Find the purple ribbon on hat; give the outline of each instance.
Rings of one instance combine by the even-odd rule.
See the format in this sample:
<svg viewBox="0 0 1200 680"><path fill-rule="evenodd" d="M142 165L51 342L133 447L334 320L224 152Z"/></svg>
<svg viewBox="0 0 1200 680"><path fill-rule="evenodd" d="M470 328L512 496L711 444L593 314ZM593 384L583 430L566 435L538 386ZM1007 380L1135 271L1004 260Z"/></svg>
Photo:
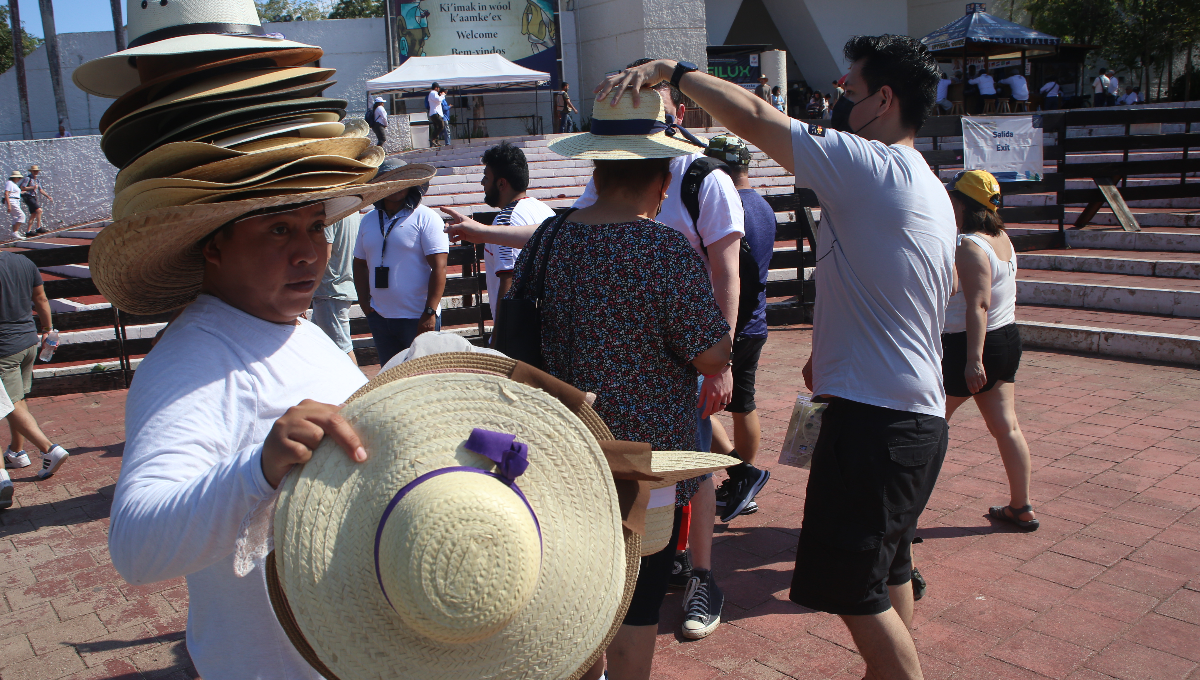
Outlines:
<svg viewBox="0 0 1200 680"><path fill-rule="evenodd" d="M528 468L528 445L516 441L515 435L474 428L464 445L467 449L492 461L498 468L492 472L469 466L455 466L437 469L421 475L402 487L390 501L378 523L374 546L375 569L381 590L389 604L393 606L382 581L379 553L383 530L388 519L400 500L419 484L438 476L453 472L466 472L482 474L498 479L514 491L528 509L537 529L540 543L542 539L540 523L530 503L515 482Z"/></svg>

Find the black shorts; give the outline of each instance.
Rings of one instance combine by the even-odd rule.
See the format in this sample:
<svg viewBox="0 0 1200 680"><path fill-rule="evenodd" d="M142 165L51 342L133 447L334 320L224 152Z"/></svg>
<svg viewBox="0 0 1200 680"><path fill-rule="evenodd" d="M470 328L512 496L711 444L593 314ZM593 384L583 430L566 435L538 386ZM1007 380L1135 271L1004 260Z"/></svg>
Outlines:
<svg viewBox="0 0 1200 680"><path fill-rule="evenodd" d="M31 214L39 209L39 206L37 197L31 194L23 194L22 197Z"/></svg>
<svg viewBox="0 0 1200 680"><path fill-rule="evenodd" d="M733 388L731 400L724 410L731 413L748 413L757 409L754 401L756 373L761 352L767 338L738 336L734 339L732 354L732 367Z"/></svg>
<svg viewBox="0 0 1200 680"><path fill-rule="evenodd" d="M991 390L998 381L1014 382L1022 352L1021 341L1018 326L1014 323L985 333L983 353L983 363L987 380L980 393ZM973 397L967 386L964 374L967 358L967 341L966 332L942 334L943 352L942 368L945 391L948 396L963 397Z"/></svg>
<svg viewBox="0 0 1200 680"><path fill-rule="evenodd" d="M918 519L931 494L947 450L948 432L945 418L878 407L837 398L824 411L807 486L803 520L789 599L811 609L842 615L872 615L884 612L891 607L887 586L902 585L911 579L911 545Z"/></svg>
<svg viewBox="0 0 1200 680"><path fill-rule="evenodd" d="M642 557L640 563L640 568L635 588L623 625L638 626L658 625L661 606L667 592L682 521L682 509L676 506L672 534L666 547L658 553Z"/></svg>

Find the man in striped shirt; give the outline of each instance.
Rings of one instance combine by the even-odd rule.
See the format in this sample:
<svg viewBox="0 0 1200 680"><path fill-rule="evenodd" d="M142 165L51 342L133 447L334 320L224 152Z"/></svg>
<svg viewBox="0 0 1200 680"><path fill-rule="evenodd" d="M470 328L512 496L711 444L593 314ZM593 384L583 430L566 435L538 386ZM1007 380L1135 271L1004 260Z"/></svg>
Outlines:
<svg viewBox="0 0 1200 680"><path fill-rule="evenodd" d="M482 162L485 167L482 181L485 201L489 206L501 208L492 225L537 225L555 214L551 208L539 200L525 195L529 182L528 166L523 151L507 142L489 149L482 155ZM485 266L489 301L493 320L496 319L499 301L511 287L513 270L521 249L495 244L485 244Z"/></svg>

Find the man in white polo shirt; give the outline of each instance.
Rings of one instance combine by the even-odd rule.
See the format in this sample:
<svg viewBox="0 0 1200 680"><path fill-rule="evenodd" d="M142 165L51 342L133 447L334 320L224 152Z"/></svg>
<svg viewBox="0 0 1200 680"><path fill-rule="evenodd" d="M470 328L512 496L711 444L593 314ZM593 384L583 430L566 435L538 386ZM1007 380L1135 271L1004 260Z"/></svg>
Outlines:
<svg viewBox="0 0 1200 680"><path fill-rule="evenodd" d="M429 141L431 147L440 146L440 142L446 122L443 117L442 104L445 97L438 82L434 82L426 97L427 112L429 123Z"/></svg>
<svg viewBox="0 0 1200 680"><path fill-rule="evenodd" d="M445 288L449 241L444 232L444 222L434 211L420 203L423 193L422 187L411 187L391 195L376 203L376 209L366 214L361 221L354 251L354 282L361 309L367 316L381 365L409 346L418 334L440 329L440 303ZM376 182L389 181L392 172L402 169L405 162L389 158L380 167Z"/></svg>

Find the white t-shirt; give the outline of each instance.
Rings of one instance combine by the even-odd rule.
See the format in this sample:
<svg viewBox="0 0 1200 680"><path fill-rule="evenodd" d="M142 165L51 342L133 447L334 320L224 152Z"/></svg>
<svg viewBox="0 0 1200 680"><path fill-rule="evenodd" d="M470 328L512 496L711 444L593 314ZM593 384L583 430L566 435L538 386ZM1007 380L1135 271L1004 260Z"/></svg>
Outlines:
<svg viewBox="0 0 1200 680"><path fill-rule="evenodd" d="M889 145L793 120L792 131L796 186L812 188L820 201L823 216L817 235L816 299L812 344L814 391L885 408L945 417L945 399L941 368L943 319L952 288L956 225L948 193L917 150L902 145Z"/></svg>
<svg viewBox="0 0 1200 680"><path fill-rule="evenodd" d="M512 271L521 249L495 244L484 244L485 270L489 302L493 319L496 319L499 297L498 293L500 283L499 272ZM521 225L540 224L546 219L554 215L553 209L535 198L526 197L501 210L492 224L497 225Z"/></svg>
<svg viewBox="0 0 1200 680"><path fill-rule="evenodd" d="M1118 76L1109 76L1109 83L1107 89L1108 93L1113 95L1117 95L1120 91L1119 80Z"/></svg>
<svg viewBox="0 0 1200 680"><path fill-rule="evenodd" d="M190 596L186 648L203 678L316 679L320 677L294 649L276 619L268 597L262 562L244 578L234 575L235 544L242 521L272 491L261 470L262 445L274 422L289 408L306 399L339 405L367 381L362 373L319 328L301 318L296 324L275 324L247 314L211 296L202 295L173 322L154 349L139 366L126 401L126 442L111 513L109 548L114 566L131 584L144 584L186 576Z"/></svg>
<svg viewBox="0 0 1200 680"><path fill-rule="evenodd" d="M999 82L1009 85L1012 91L1012 98L1019 101L1023 101L1028 100L1029 96L1028 84L1025 78L1020 75L1014 75L1003 79Z"/></svg>
<svg viewBox="0 0 1200 680"><path fill-rule="evenodd" d="M989 242L981 236L974 234L958 235L958 243L968 240L984 251L988 257L991 270L991 300L987 313L986 331L996 330L1015 322L1015 313L1017 258L1015 250L1007 262L1000 260ZM957 333L966 331L966 307L965 294L961 289L949 300L943 333Z"/></svg>
<svg viewBox="0 0 1200 680"><path fill-rule="evenodd" d="M971 83L977 86L981 95L995 95L996 92L992 76L984 73L969 81Z"/></svg>
<svg viewBox="0 0 1200 680"><path fill-rule="evenodd" d="M384 104L375 104L373 111L373 115L376 126L387 128L388 124L388 119L386 110Z"/></svg>
<svg viewBox="0 0 1200 680"><path fill-rule="evenodd" d="M1056 97L1060 96L1061 89L1059 85L1056 81L1050 81L1043 84L1039 91L1047 97Z"/></svg>
<svg viewBox="0 0 1200 680"><path fill-rule="evenodd" d="M445 96L435 91L431 90L427 95L426 101L427 103L427 114L430 116L437 115L441 116L441 104Z"/></svg>
<svg viewBox="0 0 1200 680"><path fill-rule="evenodd" d="M702 153L672 158L670 163L671 181L668 188L668 195L656 220L680 232L708 266L708 259L701 246L701 238L705 247L731 234L745 235L744 214L740 198L728 174L719 170L710 173L702 182L699 195L700 217L698 228L680 199L683 174L694 160L703 157ZM574 203L572 207L583 208L595 203L598 197L593 180L590 180L583 193Z"/></svg>
<svg viewBox="0 0 1200 680"><path fill-rule="evenodd" d="M373 210L362 217L353 257L366 261L370 280L371 308L383 318L417 319L422 316L427 302L429 277L432 269L425 257L438 253L449 253L449 238L444 232L444 220L428 206L418 205L414 211L401 210L390 221L381 210ZM382 289L376 288L376 269L379 265L388 267L388 286ZM383 234L394 219L395 225L388 234L385 249ZM434 305L439 315L441 307ZM379 227L383 221L384 231Z"/></svg>
<svg viewBox="0 0 1200 680"><path fill-rule="evenodd" d="M1102 93L1106 92L1109 86L1109 77L1102 75L1100 75L1093 81L1094 93Z"/></svg>
<svg viewBox="0 0 1200 680"><path fill-rule="evenodd" d="M938 83L935 101L942 101L947 99L948 95L948 90L952 83L951 78L943 77Z"/></svg>
<svg viewBox="0 0 1200 680"><path fill-rule="evenodd" d="M4 191L6 201L10 205L20 205L20 201L21 191L19 185L14 182L10 179L5 182Z"/></svg>

